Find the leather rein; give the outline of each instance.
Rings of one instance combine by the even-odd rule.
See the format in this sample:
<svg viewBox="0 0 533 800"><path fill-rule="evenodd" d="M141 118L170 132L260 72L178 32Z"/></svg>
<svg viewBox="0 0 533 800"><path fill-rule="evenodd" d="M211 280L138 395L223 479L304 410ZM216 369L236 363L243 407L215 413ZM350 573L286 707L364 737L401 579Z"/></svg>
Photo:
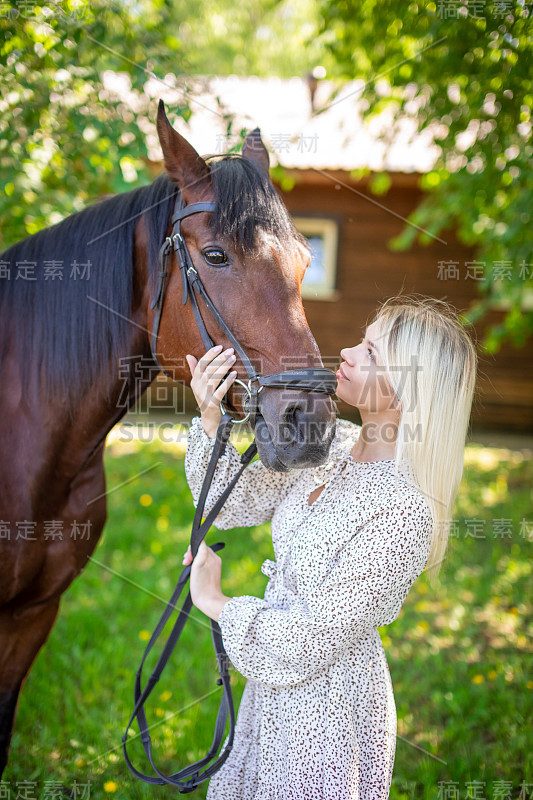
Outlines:
<svg viewBox="0 0 533 800"><path fill-rule="evenodd" d="M201 315L196 295L201 296L208 309L239 355L248 375L248 383L235 379L247 391L243 404L244 418L233 418L221 403L222 417L217 431L215 443L197 504L191 531L191 551L194 560L199 547L245 468L257 452L255 440L240 457L241 467L216 502L206 518L202 521L205 504L219 458L224 452L233 424L241 424L251 417L254 422L259 412L259 394L264 387L297 389L334 395L337 387L335 372L326 368L307 368L290 370L263 376L258 374L248 356L223 319L208 295L194 266L180 227L182 219L192 214L216 210L216 202L199 202L184 206L180 191L178 191L172 219L172 235L166 238L160 249L157 287L150 308L155 309L151 337L152 356L165 375L167 374L159 362L156 351L159 328L164 302L168 259L173 249L176 253L182 280L182 305L190 299L197 325L207 350L214 346ZM191 564L183 569L173 593L149 640L135 677L134 692L134 708L122 739L124 758L129 769L139 779L150 784L175 786L182 793L190 792L217 772L229 756L233 745L235 726L235 711L230 683L229 660L224 648L220 628L215 620L210 620L213 643L220 676L217 680L223 691L216 720L214 738L206 756L173 774L164 774L154 764L151 739L144 704L158 681L179 639L193 605L189 590L151 675L143 688L142 671L146 658L165 627L190 576ZM128 733L135 719L138 723L141 741L147 758L156 776L145 775L133 766L127 752ZM230 729L226 744L220 755L216 758L229 716ZM213 551L221 550L226 544L220 542L210 546Z"/></svg>

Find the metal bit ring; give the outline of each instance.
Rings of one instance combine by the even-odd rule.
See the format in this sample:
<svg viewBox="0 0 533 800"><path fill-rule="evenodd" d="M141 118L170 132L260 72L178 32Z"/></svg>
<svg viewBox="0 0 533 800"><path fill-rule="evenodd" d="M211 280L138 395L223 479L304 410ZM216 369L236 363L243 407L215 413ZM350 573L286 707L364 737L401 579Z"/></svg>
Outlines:
<svg viewBox="0 0 533 800"><path fill-rule="evenodd" d="M251 400L252 395L250 383L246 384L242 381L240 379L236 378L233 383L239 383L245 390L248 396L244 402L243 400L243 409L246 400ZM250 416L250 411L248 411L243 419L237 418L232 418L233 424L241 424L247 421ZM224 402L220 401L220 409L223 415L228 411L224 407L223 403Z"/></svg>

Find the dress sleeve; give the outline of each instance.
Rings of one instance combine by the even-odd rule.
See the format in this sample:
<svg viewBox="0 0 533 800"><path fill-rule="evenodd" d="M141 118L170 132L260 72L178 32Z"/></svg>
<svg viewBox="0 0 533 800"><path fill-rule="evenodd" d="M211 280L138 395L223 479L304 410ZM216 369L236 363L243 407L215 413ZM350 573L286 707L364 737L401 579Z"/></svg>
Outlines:
<svg viewBox="0 0 533 800"><path fill-rule="evenodd" d="M216 527L226 530L235 527L255 526L271 520L277 506L290 486L297 480L300 471L295 469L284 472L278 472L267 468L259 459L251 462L245 469L215 520ZM187 439L184 465L187 480L193 496L194 505L196 508L204 479L216 440L209 437L201 424L201 418L197 416L192 419ZM206 516L229 483L241 468L240 454L229 439L224 452L217 464L207 497L204 512Z"/></svg>
<svg viewBox="0 0 533 800"><path fill-rule="evenodd" d="M336 558L325 577L318 583L304 580L297 599L286 609L273 608L266 600L250 596L232 597L222 609L218 619L225 648L231 662L243 676L269 685L287 687L305 681L327 668L361 636L396 619L411 586L425 567L429 554L432 525L430 509L421 495L409 500L404 499L380 512L360 528Z"/></svg>

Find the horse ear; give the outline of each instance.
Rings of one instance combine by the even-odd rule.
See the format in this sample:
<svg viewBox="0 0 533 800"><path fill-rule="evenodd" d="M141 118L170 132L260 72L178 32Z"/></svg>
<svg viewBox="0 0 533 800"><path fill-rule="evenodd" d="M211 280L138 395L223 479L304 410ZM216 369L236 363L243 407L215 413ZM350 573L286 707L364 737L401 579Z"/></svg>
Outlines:
<svg viewBox="0 0 533 800"><path fill-rule="evenodd" d="M159 100L156 126L159 140L163 153L165 167L170 179L180 187L184 201L187 202L187 195L197 197L209 184L209 168L207 164L187 140L173 128L168 119L165 110L164 102Z"/></svg>
<svg viewBox="0 0 533 800"><path fill-rule="evenodd" d="M247 135L242 151L243 157L247 158L255 162L267 177L270 178L269 171L269 155L262 141L259 127L257 127Z"/></svg>

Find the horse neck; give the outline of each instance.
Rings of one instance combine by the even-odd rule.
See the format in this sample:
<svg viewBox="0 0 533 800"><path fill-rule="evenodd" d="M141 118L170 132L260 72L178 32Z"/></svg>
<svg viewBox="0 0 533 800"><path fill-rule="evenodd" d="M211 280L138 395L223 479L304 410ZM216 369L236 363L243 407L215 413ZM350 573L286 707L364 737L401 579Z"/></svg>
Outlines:
<svg viewBox="0 0 533 800"><path fill-rule="evenodd" d="M82 464L86 463L88 457L102 444L110 430L133 408L160 371L153 358L150 347L148 323L148 311L150 300L150 290L147 264L148 258L143 225L137 224L135 231L135 241L133 270L132 305L130 317L131 323L131 335L125 348L117 355L103 372L97 386L91 396L85 396L79 406L74 412L78 424L90 431L87 444L88 448Z"/></svg>

